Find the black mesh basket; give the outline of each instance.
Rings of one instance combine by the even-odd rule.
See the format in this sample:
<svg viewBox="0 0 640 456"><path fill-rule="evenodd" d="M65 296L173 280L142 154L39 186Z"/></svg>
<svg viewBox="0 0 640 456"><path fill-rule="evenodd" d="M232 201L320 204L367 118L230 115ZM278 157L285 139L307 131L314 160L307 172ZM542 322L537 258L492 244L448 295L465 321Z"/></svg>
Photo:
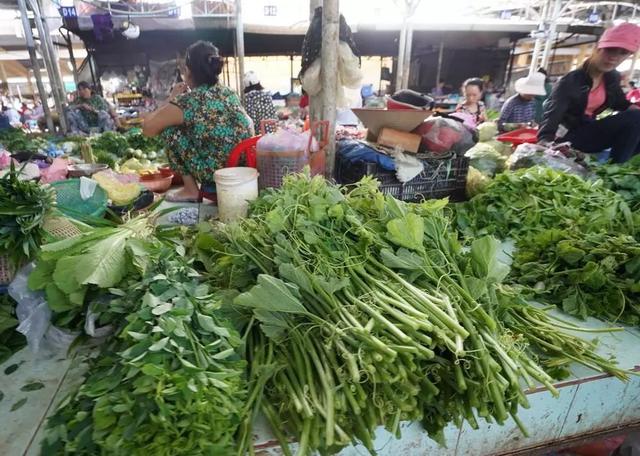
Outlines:
<svg viewBox="0 0 640 456"><path fill-rule="evenodd" d="M469 159L465 157L454 157L442 159L436 158L421 159L424 168L423 172L410 181L405 183L400 182L396 177L395 172L382 169L375 163L361 161L353 163L347 162L339 154L336 158L335 177L337 182L342 185L349 185L357 182L367 175L375 178L381 183L380 189L384 194L388 194L400 200L413 202L428 199L436 199L448 197L453 201L461 201L465 199L466 178L469 165Z"/></svg>

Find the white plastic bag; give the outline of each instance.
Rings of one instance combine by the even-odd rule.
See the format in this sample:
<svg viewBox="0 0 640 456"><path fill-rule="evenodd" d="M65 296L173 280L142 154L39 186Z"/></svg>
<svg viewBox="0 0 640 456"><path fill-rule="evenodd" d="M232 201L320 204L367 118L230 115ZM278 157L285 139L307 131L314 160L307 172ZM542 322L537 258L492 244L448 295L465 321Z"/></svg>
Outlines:
<svg viewBox="0 0 640 456"><path fill-rule="evenodd" d="M419 175L424 171L424 166L422 162L414 156L404 153L402 149L398 147L394 149L393 154L396 170L396 176L399 181L403 183L409 182Z"/></svg>
<svg viewBox="0 0 640 456"><path fill-rule="evenodd" d="M26 336L28 345L33 352L37 354L53 355L66 354L71 344L78 334L67 332L56 327L51 324L51 312L46 301L44 293L40 291L36 292L29 290L27 283L29 275L34 268L34 264L30 263L22 268L16 275L8 289L9 295L17 302L16 313L20 323L17 330Z"/></svg>

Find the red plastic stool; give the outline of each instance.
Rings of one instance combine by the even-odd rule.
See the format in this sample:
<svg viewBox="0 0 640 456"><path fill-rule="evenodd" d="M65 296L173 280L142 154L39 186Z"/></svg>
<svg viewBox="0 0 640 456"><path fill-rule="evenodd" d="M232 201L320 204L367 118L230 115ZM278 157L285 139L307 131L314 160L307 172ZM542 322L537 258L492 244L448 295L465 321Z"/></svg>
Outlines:
<svg viewBox="0 0 640 456"><path fill-rule="evenodd" d="M226 162L225 167L235 167L239 165L241 157L244 154L247 167L256 168L257 166L256 149L257 142L263 135L257 135L242 141L233 148L228 157ZM215 191L209 187L208 189L206 184L201 184L199 193L198 202L202 202L205 198L214 202L217 202L217 196Z"/></svg>

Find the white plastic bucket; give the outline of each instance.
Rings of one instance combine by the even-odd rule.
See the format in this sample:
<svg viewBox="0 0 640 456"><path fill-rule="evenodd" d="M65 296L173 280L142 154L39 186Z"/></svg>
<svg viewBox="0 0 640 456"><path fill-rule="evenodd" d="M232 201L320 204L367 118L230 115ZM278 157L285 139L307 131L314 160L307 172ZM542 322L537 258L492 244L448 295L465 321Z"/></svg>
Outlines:
<svg viewBox="0 0 640 456"><path fill-rule="evenodd" d="M248 212L249 201L256 199L258 195L258 173L256 169L247 167L232 167L230 168L225 168L215 171L214 176L216 187L218 209L218 213L220 220L226 223L246 216Z"/></svg>

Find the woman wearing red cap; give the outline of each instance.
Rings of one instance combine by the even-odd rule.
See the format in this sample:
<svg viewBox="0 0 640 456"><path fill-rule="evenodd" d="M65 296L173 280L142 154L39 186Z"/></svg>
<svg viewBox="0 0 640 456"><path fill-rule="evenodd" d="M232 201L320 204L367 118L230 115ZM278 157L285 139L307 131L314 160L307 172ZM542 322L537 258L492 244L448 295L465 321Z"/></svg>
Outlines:
<svg viewBox="0 0 640 456"><path fill-rule="evenodd" d="M624 23L606 30L599 41L595 52L580 68L569 73L558 81L544 107L544 115L538 135L539 142L549 142L557 140L570 141L575 148L587 153L597 153L610 148L612 160L617 163L623 163L640 151L640 111L627 100L621 88L621 76L615 69L626 59L640 48L640 26L628 23ZM619 113L596 121L597 115L609 107Z"/></svg>

